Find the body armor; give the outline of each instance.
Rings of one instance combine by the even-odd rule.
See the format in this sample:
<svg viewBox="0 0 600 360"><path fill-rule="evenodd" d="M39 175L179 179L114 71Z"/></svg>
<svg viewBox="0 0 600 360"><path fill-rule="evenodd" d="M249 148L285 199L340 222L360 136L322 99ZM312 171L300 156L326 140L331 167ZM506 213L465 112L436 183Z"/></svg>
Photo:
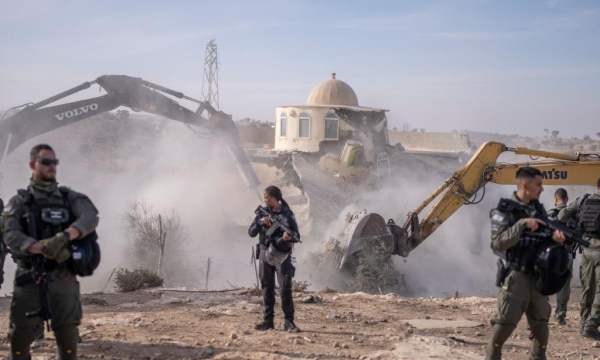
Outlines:
<svg viewBox="0 0 600 360"><path fill-rule="evenodd" d="M522 233L517 244L506 251L506 258L509 268L536 277L536 289L543 295L551 295L559 292L570 277L569 263L572 258L565 246L552 241L552 232L539 229L534 232L527 230ZM533 203L535 210L531 211L525 206L508 199L501 199L497 210L502 212L509 217L509 223L512 227L520 219L546 215L546 213L542 205L537 200Z"/></svg>
<svg viewBox="0 0 600 360"><path fill-rule="evenodd" d="M600 237L600 199L592 198L586 196L582 202L579 211L579 225L583 231L584 235L596 237L596 238Z"/></svg>
<svg viewBox="0 0 600 360"><path fill-rule="evenodd" d="M76 219L68 202L68 188L64 187L58 187L63 198L59 199L50 197L46 198L35 199L27 190L19 190L18 193L23 199L28 212L33 212L37 240L49 238L60 232L64 232ZM71 257L67 260L65 264L73 274L81 276L90 276L100 263L100 249L97 243L97 235L95 231L93 232L80 239L69 242L68 248L71 253ZM54 260L45 259L46 270L51 271L56 269L58 264ZM18 260L27 268L30 268L30 257L22 257ZM26 219L23 219L22 227L28 233L29 225Z"/></svg>

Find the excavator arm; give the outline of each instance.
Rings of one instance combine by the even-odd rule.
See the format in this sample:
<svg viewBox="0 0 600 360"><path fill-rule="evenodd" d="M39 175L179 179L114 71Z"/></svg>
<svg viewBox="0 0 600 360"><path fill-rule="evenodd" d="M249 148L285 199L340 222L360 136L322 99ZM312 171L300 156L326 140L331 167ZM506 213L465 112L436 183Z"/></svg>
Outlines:
<svg viewBox="0 0 600 360"><path fill-rule="evenodd" d="M0 148L1 153L0 168L5 158L17 147L31 138L93 116L110 111L120 106L125 106L133 109L158 115L190 125L207 129L225 142L247 187L256 191L259 181L242 146L234 123L229 115L215 109L208 103L186 96L182 93L141 79L122 75L105 75L34 104L30 103L12 109L21 109L0 122ZM52 106L48 105L92 86L97 83L108 93L104 96ZM182 106L172 99L162 93L200 104L195 112ZM202 116L204 110L210 115L209 120Z"/></svg>
<svg viewBox="0 0 600 360"><path fill-rule="evenodd" d="M409 213L403 227L396 225L393 220L388 220L388 228L394 236L395 247L394 252L405 257L426 239L461 207L466 204L476 204L480 202L485 192L485 185L490 182L504 185L515 184L516 173L519 168L529 166L539 169L543 175L545 185L595 185L600 175L600 156L596 154L577 154L573 155L539 151L520 147L512 148L498 142L487 142L480 147L467 164L457 171L414 210ZM512 152L516 154L542 157L553 160L546 160L512 164L497 162L498 157L505 152ZM418 215L436 199L437 200L420 222ZM481 197L476 199L481 190Z"/></svg>
<svg viewBox="0 0 600 360"><path fill-rule="evenodd" d="M398 225L391 219L386 222L381 215L364 211L356 214L348 214L345 225L337 238L332 238L325 242L321 253L339 268L351 269L357 265L357 256L370 241L375 238L395 254L407 257L411 251L421 244L458 210L464 205L480 203L483 198L486 184L493 183L506 185L515 184L516 173L519 168L527 166L538 168L543 175L545 185L595 185L600 175L600 154L564 154L541 151L518 147L512 148L498 142L487 142L481 146L468 162L441 185L415 209L409 213L403 225ZM548 159L513 164L497 162L499 156L506 152ZM431 205L424 218L419 219L419 214Z"/></svg>

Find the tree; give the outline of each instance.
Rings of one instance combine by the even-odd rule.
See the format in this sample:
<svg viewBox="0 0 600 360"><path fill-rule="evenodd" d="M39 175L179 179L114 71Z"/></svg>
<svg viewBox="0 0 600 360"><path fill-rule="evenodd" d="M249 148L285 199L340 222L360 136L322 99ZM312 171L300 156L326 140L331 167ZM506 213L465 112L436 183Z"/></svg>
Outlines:
<svg viewBox="0 0 600 360"><path fill-rule="evenodd" d="M151 206L142 201L135 201L129 203L123 215L123 229L129 241L127 250L133 266L157 271L158 267L160 250L161 222L163 233L166 233L166 238L164 252L164 271L167 275L183 271L181 257L186 255L184 245L188 237L188 232L177 211L173 210L167 211L163 214L156 213Z"/></svg>
<svg viewBox="0 0 600 360"><path fill-rule="evenodd" d="M549 131L547 128L543 130L545 134L544 136L546 139L549 135Z"/></svg>
<svg viewBox="0 0 600 360"><path fill-rule="evenodd" d="M552 132L552 136L553 138L557 138L560 132L556 130L553 130Z"/></svg>
<svg viewBox="0 0 600 360"><path fill-rule="evenodd" d="M584 134L583 140L586 141L592 141L591 137L590 136L586 134L585 136Z"/></svg>
<svg viewBox="0 0 600 360"><path fill-rule="evenodd" d="M596 136L600 138L600 132L599 132L595 134L597 135Z"/></svg>

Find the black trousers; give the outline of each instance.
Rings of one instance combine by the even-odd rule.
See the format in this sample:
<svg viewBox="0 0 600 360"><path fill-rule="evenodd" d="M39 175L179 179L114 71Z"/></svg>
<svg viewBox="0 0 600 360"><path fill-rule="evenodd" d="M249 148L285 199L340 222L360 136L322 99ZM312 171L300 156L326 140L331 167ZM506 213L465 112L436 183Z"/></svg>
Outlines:
<svg viewBox="0 0 600 360"><path fill-rule="evenodd" d="M263 291L264 311L264 321L272 321L274 316L275 298L275 276L277 276L283 312L286 319L293 321L294 317L294 308L292 292L292 280L295 274L295 268L292 264L290 255L280 266L275 267L270 265L265 261L262 258L259 263L259 272L261 287Z"/></svg>

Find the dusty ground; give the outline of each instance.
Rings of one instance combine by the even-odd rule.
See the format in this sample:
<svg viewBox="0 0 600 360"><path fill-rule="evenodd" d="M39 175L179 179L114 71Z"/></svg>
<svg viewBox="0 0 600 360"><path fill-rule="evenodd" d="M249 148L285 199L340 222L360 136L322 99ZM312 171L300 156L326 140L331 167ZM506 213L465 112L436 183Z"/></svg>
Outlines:
<svg viewBox="0 0 600 360"><path fill-rule="evenodd" d="M90 294L83 297L85 316L80 330L83 342L80 346L80 358L131 359L290 359L294 358L325 359L351 358L370 359L481 359L490 332L489 319L495 311L496 303L495 298L463 297L443 299L437 298L405 298L394 295L343 294L327 292L295 293L297 308L297 323L304 331L298 334L285 333L282 329L282 319L277 317L275 331L259 332L253 330L253 324L261 319L261 298L248 290L203 293L155 290L126 294ZM600 348L594 348L594 342L578 337L576 302L571 302L567 326L551 326L551 344L549 348L549 358L600 358ZM506 359L522 359L528 357L529 340L525 322L523 320L506 346ZM50 333L47 339L34 345L34 359L54 359L54 340ZM442 325L459 320L469 320L482 325L474 327L452 327L441 329L420 329L420 323L441 323L433 320L443 320ZM0 332L6 333L10 298L0 298ZM323 298L319 303L303 303L302 300L310 296ZM9 349L3 337L0 341L0 352L5 355ZM578 289L574 289L574 300L579 298Z"/></svg>

